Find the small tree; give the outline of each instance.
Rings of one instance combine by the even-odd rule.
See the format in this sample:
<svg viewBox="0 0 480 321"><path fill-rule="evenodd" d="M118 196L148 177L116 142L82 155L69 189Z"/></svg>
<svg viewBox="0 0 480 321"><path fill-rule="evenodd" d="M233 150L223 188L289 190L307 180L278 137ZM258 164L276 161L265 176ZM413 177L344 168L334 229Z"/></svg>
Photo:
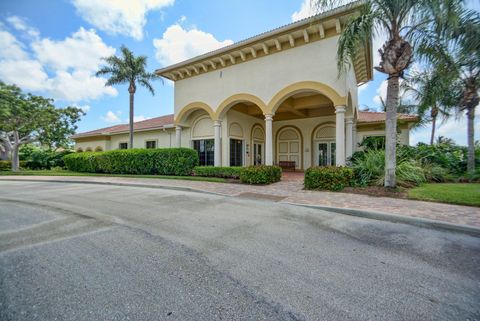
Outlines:
<svg viewBox="0 0 480 321"><path fill-rule="evenodd" d="M22 145L34 142L38 142L42 144L47 145L54 149L58 147L63 146L68 142L70 135L74 134L77 128L76 124L84 113L81 109L75 107L57 108L53 105L53 100L29 94L24 94L21 89L14 85L7 85L0 81L0 144L7 150L11 151L12 167L12 171L18 171L19 167L19 150Z"/></svg>
<svg viewBox="0 0 480 321"><path fill-rule="evenodd" d="M138 83L146 88L154 95L154 90L150 82L159 78L155 73L146 72L147 56L140 56L136 57L127 47L123 46L121 48L121 58L114 55L104 58L106 65L99 70L96 74L99 75L110 75L110 77L105 84L107 86L122 84L127 84L129 85L128 89L130 97L129 104L129 148L133 148L133 129L134 107L134 96L136 92L136 85Z"/></svg>
<svg viewBox="0 0 480 321"><path fill-rule="evenodd" d="M451 115L451 111L455 104L455 96L449 88L449 79L442 74L437 68L432 67L430 71L419 72L411 76L402 85L405 89L405 91L413 94L413 97L417 103L417 113L424 124L428 122L432 123L431 135L430 140L430 145L434 145L435 134L438 116L441 116L443 121L446 121Z"/></svg>
<svg viewBox="0 0 480 321"><path fill-rule="evenodd" d="M443 28L433 33L421 43L420 51L425 58L433 63L442 72L444 77L449 81L449 91L455 94L457 98L456 104L459 115L465 114L467 118L467 139L468 145L467 168L470 175L474 175L475 167L474 119L475 117L475 110L480 101L479 93L480 89L480 14L475 11L466 9L459 5L451 7L457 19L448 24Z"/></svg>

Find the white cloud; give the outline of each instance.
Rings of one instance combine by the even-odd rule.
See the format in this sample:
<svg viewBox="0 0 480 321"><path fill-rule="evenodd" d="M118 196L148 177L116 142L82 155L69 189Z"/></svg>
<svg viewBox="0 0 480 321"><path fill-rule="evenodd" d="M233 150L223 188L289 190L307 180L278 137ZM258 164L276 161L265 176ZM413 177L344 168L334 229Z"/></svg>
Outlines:
<svg viewBox="0 0 480 321"><path fill-rule="evenodd" d="M70 68L78 70L97 71L101 63L101 58L113 55L115 52L115 48L106 45L93 29L86 30L81 26L79 30L63 40L57 41L46 38L36 41L31 45L38 59L41 63L50 67L56 70L69 70Z"/></svg>
<svg viewBox="0 0 480 321"><path fill-rule="evenodd" d="M47 91L52 89L52 83L42 66L38 61L29 59L22 60L6 59L0 59L0 79L8 83L15 84L25 90L32 91Z"/></svg>
<svg viewBox="0 0 480 321"><path fill-rule="evenodd" d="M52 80L53 86L50 90L52 95L56 98L74 102L79 101L97 99L103 95L116 96L118 93L116 89L109 86L105 86L106 79L94 76L90 72L79 70L71 72L72 73L60 70L56 74Z"/></svg>
<svg viewBox="0 0 480 321"><path fill-rule="evenodd" d="M23 44L16 39L12 34L4 30L0 30L0 59L26 59L27 55L24 50Z"/></svg>
<svg viewBox="0 0 480 321"><path fill-rule="evenodd" d="M301 5L300 9L297 11L293 13L291 17L292 21L297 21L311 16L316 14L317 10L316 5L315 7L315 2L311 0L304 0Z"/></svg>
<svg viewBox="0 0 480 321"><path fill-rule="evenodd" d="M134 116L134 122L137 122L146 120L152 118L150 117L146 117L142 115L137 115L139 116Z"/></svg>
<svg viewBox="0 0 480 321"><path fill-rule="evenodd" d="M117 123L121 121L120 117L116 113L112 111L108 111L105 116L101 116L101 119L106 122L109 123Z"/></svg>
<svg viewBox="0 0 480 321"><path fill-rule="evenodd" d="M365 90L369 87L369 83L368 82L363 84L359 87L358 88L358 92L359 94Z"/></svg>
<svg viewBox="0 0 480 321"><path fill-rule="evenodd" d="M457 144L465 146L467 145L467 119L465 115L458 118L453 117L443 123L440 123L437 127L435 135L435 140L440 136L442 136L453 139ZM431 123L424 127L420 128L411 133L411 139L410 144L415 145L419 142L430 143L431 127ZM476 108L474 128L476 129L480 128L480 108L478 107ZM480 131L476 130L475 135L475 140L480 140Z"/></svg>
<svg viewBox="0 0 480 321"><path fill-rule="evenodd" d="M117 90L112 87L105 87L106 79L93 75L101 63L101 58L115 53L115 49L106 45L94 30L86 30L81 28L71 36L59 41L37 37L31 42L32 52L27 51L27 47L10 33L0 29L0 77L5 82L15 84L24 90L38 92L51 96L56 99L61 99L72 102L76 102L84 100L96 99L104 95L117 96ZM24 23L19 25L26 29L31 28L20 18L13 19L10 23Z"/></svg>
<svg viewBox="0 0 480 321"><path fill-rule="evenodd" d="M198 55L229 45L233 44L233 40L218 41L212 34L204 32L195 28L188 30L184 29L180 24L175 24L168 27L161 38L153 40L153 44L156 49L156 59L163 65L168 65L183 61Z"/></svg>
<svg viewBox="0 0 480 321"><path fill-rule="evenodd" d="M21 31L25 33L29 36L35 38L39 36L39 32L37 29L30 26L27 23L24 19L18 16L10 16L6 18L7 22L11 24L16 30Z"/></svg>
<svg viewBox="0 0 480 321"><path fill-rule="evenodd" d="M74 104L73 106L77 108L80 108L83 112L88 113L90 111L91 107L90 105L78 105Z"/></svg>
<svg viewBox="0 0 480 321"><path fill-rule="evenodd" d="M132 37L137 40L143 39L143 28L146 23L146 16L149 11L154 10L158 10L174 4L174 0L100 0L73 0L73 3L79 15L88 22L99 29L112 34L121 34Z"/></svg>

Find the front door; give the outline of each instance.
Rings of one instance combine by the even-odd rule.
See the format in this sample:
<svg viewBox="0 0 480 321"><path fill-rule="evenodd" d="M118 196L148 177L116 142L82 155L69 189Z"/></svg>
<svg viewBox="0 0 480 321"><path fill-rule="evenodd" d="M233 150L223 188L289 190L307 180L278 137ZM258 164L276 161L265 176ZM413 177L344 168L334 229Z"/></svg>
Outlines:
<svg viewBox="0 0 480 321"><path fill-rule="evenodd" d="M253 148L253 164L256 165L260 165L264 163L264 142L254 141Z"/></svg>
<svg viewBox="0 0 480 321"><path fill-rule="evenodd" d="M335 164L336 143L331 141L327 141L323 142L316 142L316 165L319 166L334 166Z"/></svg>

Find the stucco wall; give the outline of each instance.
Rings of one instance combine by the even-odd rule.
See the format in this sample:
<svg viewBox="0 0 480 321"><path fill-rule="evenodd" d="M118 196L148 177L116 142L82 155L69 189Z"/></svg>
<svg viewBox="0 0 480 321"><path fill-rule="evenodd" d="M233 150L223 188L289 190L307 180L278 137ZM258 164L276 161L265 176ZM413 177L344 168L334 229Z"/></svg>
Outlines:
<svg viewBox="0 0 480 321"><path fill-rule="evenodd" d="M182 108L193 102L202 102L207 104L215 111L222 102L229 97L236 94L245 93L257 96L266 104L282 89L294 83L304 81L315 81L323 83L333 88L341 96L347 96L347 83L351 83L352 72L348 74L349 81L344 77L338 78L336 58L338 36L325 39L249 61L181 80L175 81L175 114L177 115Z"/></svg>
<svg viewBox="0 0 480 321"><path fill-rule="evenodd" d="M74 150L77 151L82 148L82 151L86 151L88 147L91 151L95 151L97 147L100 147L103 151L111 149L110 148L110 141L106 139L96 139L92 140L84 140L76 142L75 145Z"/></svg>
<svg viewBox="0 0 480 321"><path fill-rule="evenodd" d="M165 130L158 130L139 132L134 133L134 148L145 148L146 141L151 140L156 140L158 148L174 147L175 143L175 129L167 129ZM89 146L93 151L98 146L102 147L103 150L114 150L119 148L119 143L129 141L129 134L119 134L110 136L110 140L92 140L87 142L85 138L75 143L75 150L82 148L84 152ZM186 146L184 147L189 147L187 139L185 139Z"/></svg>
<svg viewBox="0 0 480 321"><path fill-rule="evenodd" d="M359 127L357 130L357 143L360 144L363 140L365 137L372 136L385 136L385 130L382 128L378 128L374 129L370 128L365 128ZM409 145L409 131L408 126L402 126L399 128L400 132L398 136L399 143L405 145ZM356 146L356 150L359 150L358 146Z"/></svg>

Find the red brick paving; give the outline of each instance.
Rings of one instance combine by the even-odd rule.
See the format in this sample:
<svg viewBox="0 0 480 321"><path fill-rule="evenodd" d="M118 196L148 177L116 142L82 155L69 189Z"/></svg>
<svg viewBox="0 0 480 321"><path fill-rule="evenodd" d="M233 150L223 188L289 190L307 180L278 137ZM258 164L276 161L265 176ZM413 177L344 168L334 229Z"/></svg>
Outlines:
<svg viewBox="0 0 480 321"><path fill-rule="evenodd" d="M450 223L468 225L480 228L480 208L474 207L393 198L368 196L366 195L330 192L308 191L303 190L303 172L284 173L283 181L266 186L255 186L240 184L219 183L181 180L115 177L57 176L2 176L0 179L31 180L45 181L52 180L98 182L161 186L170 187L182 187L224 195L245 197L253 194L257 194L255 198L269 199L281 202L295 203L309 205L314 205L379 212L443 221Z"/></svg>

